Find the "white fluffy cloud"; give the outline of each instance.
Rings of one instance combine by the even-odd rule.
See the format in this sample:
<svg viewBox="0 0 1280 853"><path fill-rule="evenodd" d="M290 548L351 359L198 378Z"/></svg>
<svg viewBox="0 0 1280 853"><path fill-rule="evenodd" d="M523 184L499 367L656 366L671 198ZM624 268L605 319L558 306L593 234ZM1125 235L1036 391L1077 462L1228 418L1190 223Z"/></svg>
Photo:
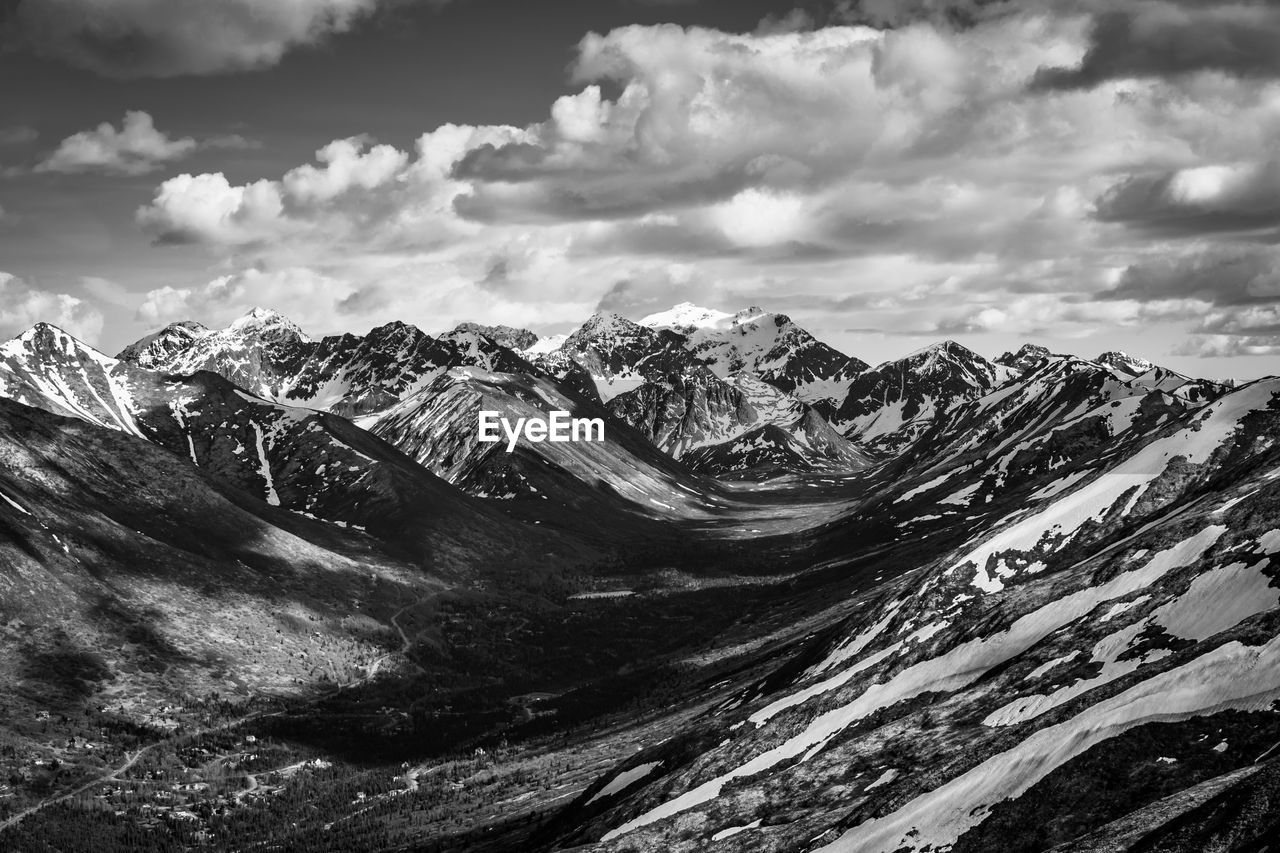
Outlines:
<svg viewBox="0 0 1280 853"><path fill-rule="evenodd" d="M289 268L270 272L253 269L219 277L200 287L183 289L164 287L149 292L138 310L140 318L157 326L175 317L199 317L212 324L227 323L244 313L244 306L258 306L270 308L286 313L304 325L323 324L332 316L334 304L351 292L342 282L307 269Z"/></svg>
<svg viewBox="0 0 1280 853"><path fill-rule="evenodd" d="M83 68L114 77L163 77L186 74L207 74L258 69L275 65L290 49L320 43L332 35L345 32L390 0L110 0L19 0L12 18L16 33L35 50Z"/></svg>
<svg viewBox="0 0 1280 853"><path fill-rule="evenodd" d="M138 220L143 226L153 230L159 242L196 242L226 246L257 242L269 239L279 233L283 204L279 189L275 183L264 180L244 185L231 185L222 173L192 175L185 173L168 180L157 191L153 205L139 211Z"/></svg>
<svg viewBox="0 0 1280 853"><path fill-rule="evenodd" d="M96 342L103 327L103 316L95 307L76 297L63 293L56 293L35 288L12 274L0 271L0 340L7 339L39 322L51 323L88 342Z"/></svg>
<svg viewBox="0 0 1280 853"><path fill-rule="evenodd" d="M166 163L186 157L200 147L242 147L250 143L238 136L220 137L200 142L190 137L173 138L156 128L152 115L142 111L126 111L119 129L105 121L92 130L79 132L65 138L52 153L35 167L35 171L64 173L97 172L138 175L156 170Z"/></svg>
<svg viewBox="0 0 1280 853"><path fill-rule="evenodd" d="M580 91L554 100L544 121L523 128L442 126L405 151L358 136L334 141L285 175L236 186L221 175L183 175L163 183L137 217L159 242L201 243L239 268L320 270L340 285L327 328L353 326L352 318L407 317L431 326L470 315L526 324L573 320L596 304L653 308L674 293L727 306L757 301L794 311L821 332L854 328L906 335L962 333L1004 340L1021 334L1065 338L1121 329L1159 335L1166 353L1211 303L1230 315L1235 307L1205 295L1200 278L1176 287L1145 271L1193 257L1209 241L1236 238L1228 219L1246 219L1253 239L1280 205L1274 166L1256 155L1280 127L1280 83L1260 76L1204 72L1104 77L1096 85L1044 86L1041 69L1079 67L1096 35L1087 16L1011 7L959 31L930 18L885 31L857 26L735 34L670 26L633 26L584 38L572 71ZM1255 325L1222 322L1203 334L1261 335ZM1178 229L1151 230L1148 220L1179 218ZM175 319L163 301L156 298L155 319ZM1270 280L1261 268L1249 280Z"/></svg>

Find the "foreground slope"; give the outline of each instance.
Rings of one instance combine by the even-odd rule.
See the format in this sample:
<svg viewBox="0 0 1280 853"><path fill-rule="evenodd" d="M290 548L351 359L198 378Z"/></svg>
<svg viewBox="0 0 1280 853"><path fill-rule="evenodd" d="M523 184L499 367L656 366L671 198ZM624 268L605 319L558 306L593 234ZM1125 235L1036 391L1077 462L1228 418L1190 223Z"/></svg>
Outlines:
<svg viewBox="0 0 1280 853"><path fill-rule="evenodd" d="M102 705L146 716L184 696L209 693L304 695L320 686L362 678L394 646L386 621L393 609L442 585L428 573L367 537L273 507L143 440L0 399L0 598L11 621L3 633L6 678L28 702L68 713Z"/></svg>
<svg viewBox="0 0 1280 853"><path fill-rule="evenodd" d="M607 842L611 849L730 850L1039 850L1083 836L1109 820L1136 815L1164 796L1268 759L1280 733L1280 584L1276 584L1280 518L1280 380L1265 380L1237 390L1164 431L1105 470L1066 486L1055 498L979 533L948 557L866 595L857 616L817 637L797 660L738 694L666 745L636 756L625 767L644 768L609 790L607 775L563 816L561 843ZM1274 817L1253 824L1254 839L1273 829ZM1088 781L1109 772L1113 787L1101 791Z"/></svg>

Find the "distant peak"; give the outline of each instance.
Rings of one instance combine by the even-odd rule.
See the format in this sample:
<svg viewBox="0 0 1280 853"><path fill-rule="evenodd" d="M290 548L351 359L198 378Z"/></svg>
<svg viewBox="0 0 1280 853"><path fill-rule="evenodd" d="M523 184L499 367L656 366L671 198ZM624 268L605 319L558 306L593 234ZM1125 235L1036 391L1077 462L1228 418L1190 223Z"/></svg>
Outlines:
<svg viewBox="0 0 1280 853"><path fill-rule="evenodd" d="M483 335L501 345L516 350L524 350L535 344L539 337L529 330L503 325L483 325L472 322L464 322L458 324L452 332L457 333L466 333Z"/></svg>
<svg viewBox="0 0 1280 853"><path fill-rule="evenodd" d="M621 315L614 312L597 312L582 325L582 331L591 331L615 327L628 328L637 325Z"/></svg>
<svg viewBox="0 0 1280 853"><path fill-rule="evenodd" d="M1047 347L1030 343L1025 343L1015 352L1007 352L994 359L996 363L1024 373L1037 368L1053 359L1060 359L1064 357L1052 353Z"/></svg>
<svg viewBox="0 0 1280 853"><path fill-rule="evenodd" d="M975 352L953 340L946 340L934 343L908 354L903 360L913 360L943 355L957 357L975 357Z"/></svg>
<svg viewBox="0 0 1280 853"><path fill-rule="evenodd" d="M251 333L263 331L282 331L306 341L310 339L302 331L299 326L275 310L261 307L255 307L234 321L227 327L227 331L242 333Z"/></svg>
<svg viewBox="0 0 1280 853"><path fill-rule="evenodd" d="M1128 374L1132 376L1138 376L1151 370L1156 366L1150 361L1143 358L1132 356L1122 350L1104 352L1094 361L1113 370Z"/></svg>
<svg viewBox="0 0 1280 853"><path fill-rule="evenodd" d="M51 324L44 322L38 322L9 341L13 343L29 344L47 340L61 336L72 337L61 329Z"/></svg>
<svg viewBox="0 0 1280 853"><path fill-rule="evenodd" d="M127 346L117 354L116 359L137 364L144 367L154 367L167 356L182 350L198 339L212 333L203 324L189 320L172 322L161 329L142 338Z"/></svg>
<svg viewBox="0 0 1280 853"><path fill-rule="evenodd" d="M273 309L261 307L254 307L247 312L235 321L231 325L254 323L266 323L289 322L283 315Z"/></svg>
<svg viewBox="0 0 1280 853"><path fill-rule="evenodd" d="M719 310L699 306L691 302L682 302L665 311L646 316L639 321L640 325L652 328L670 328L678 330L689 330L699 328L712 328L726 325L734 320L735 316Z"/></svg>

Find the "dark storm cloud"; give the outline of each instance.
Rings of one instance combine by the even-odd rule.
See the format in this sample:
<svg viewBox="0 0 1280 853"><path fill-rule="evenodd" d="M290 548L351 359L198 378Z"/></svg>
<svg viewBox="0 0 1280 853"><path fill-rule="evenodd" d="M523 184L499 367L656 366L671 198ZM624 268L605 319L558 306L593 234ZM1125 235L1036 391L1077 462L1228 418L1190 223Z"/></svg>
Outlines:
<svg viewBox="0 0 1280 853"><path fill-rule="evenodd" d="M492 148L477 160L468 156L454 173L454 178L475 181L473 192L455 197L454 208L459 216L483 223L538 223L624 219L720 202L746 188L762 184L759 178L742 167L728 167L715 174L647 173L621 169L611 174L593 174L587 169L567 171L547 170L530 158L527 172L516 164L530 155L531 146L519 144ZM505 154L508 148L515 150L511 158Z"/></svg>
<svg viewBox="0 0 1280 853"><path fill-rule="evenodd" d="M1225 307L1244 307L1280 302L1280 252L1273 249L1228 249L1218 248L1174 258L1132 265L1125 270L1116 286L1097 295L1104 300L1136 300L1142 302L1166 300L1192 299Z"/></svg>
<svg viewBox="0 0 1280 853"><path fill-rule="evenodd" d="M33 128L25 125L16 125L18 126L0 127L0 145L6 146L13 145L23 145L31 143L37 140L39 136L38 132Z"/></svg>
<svg viewBox="0 0 1280 853"><path fill-rule="evenodd" d="M330 36L347 31L393 0L315 0L305 3L270 0L133 0L127 3L104 3L99 0L16 0L5 21L9 43L109 77L130 78L223 73L272 67L291 49L321 43ZM439 5L445 0L416 0L425 4Z"/></svg>
<svg viewBox="0 0 1280 853"><path fill-rule="evenodd" d="M1268 78L1280 76L1280 8L1271 3L1227 3L1149 2L1100 12L1093 21L1087 52L1078 68L1044 67L1035 75L1031 88L1044 90L1089 88L1107 80L1134 77L1171 77L1199 71L1217 71L1245 78Z"/></svg>
<svg viewBox="0 0 1280 853"><path fill-rule="evenodd" d="M719 230L678 222L656 222L640 220L635 222L619 222L605 232L584 235L576 239L573 247L575 252L583 254L599 254L614 253L661 257L668 256L683 259L726 257L740 254L739 249Z"/></svg>
<svg viewBox="0 0 1280 853"><path fill-rule="evenodd" d="M1228 233L1251 234L1261 239L1276 239L1280 220L1280 161L1274 160L1241 166L1206 167L1130 177L1110 188L1096 202L1096 217L1099 221L1117 223L1163 236L1178 237Z"/></svg>
<svg viewBox="0 0 1280 853"><path fill-rule="evenodd" d="M968 28L1002 14L1011 14L1028 5L1010 0L839 0L830 13L830 18L837 22L869 25L878 28L894 28L923 20L946 24L956 28Z"/></svg>

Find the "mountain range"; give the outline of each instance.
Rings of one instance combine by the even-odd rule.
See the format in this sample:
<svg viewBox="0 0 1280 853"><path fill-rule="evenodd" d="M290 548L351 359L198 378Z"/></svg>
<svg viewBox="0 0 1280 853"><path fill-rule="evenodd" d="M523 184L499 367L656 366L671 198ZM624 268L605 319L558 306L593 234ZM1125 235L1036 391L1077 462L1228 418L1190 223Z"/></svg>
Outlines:
<svg viewBox="0 0 1280 853"><path fill-rule="evenodd" d="M279 313L258 308L222 329L176 322L110 356L44 323L0 345L0 664L10 688L0 695L0 847L6 849L593 850L1052 851L1263 850L1280 820L1280 379L1235 385L1195 379L1117 350L1087 359L1029 344L990 360L951 340L875 366L824 344L785 315L753 307L731 313L684 304L637 321L601 312L564 337L469 322L436 337L404 323L315 339ZM515 420L562 410L605 422L603 442L499 444L477 440L481 409Z"/></svg>

